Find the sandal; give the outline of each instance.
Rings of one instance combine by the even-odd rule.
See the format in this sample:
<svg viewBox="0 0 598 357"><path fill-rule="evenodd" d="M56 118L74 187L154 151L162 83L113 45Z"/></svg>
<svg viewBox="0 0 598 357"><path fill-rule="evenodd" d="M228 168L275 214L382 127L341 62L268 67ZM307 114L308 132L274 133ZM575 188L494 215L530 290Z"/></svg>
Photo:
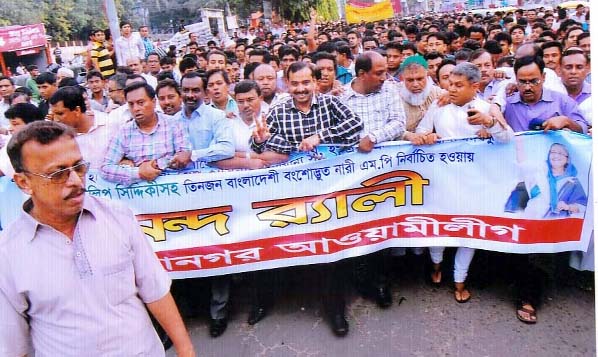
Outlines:
<svg viewBox="0 0 598 357"><path fill-rule="evenodd" d="M465 288L465 284L463 283L455 283L455 289L454 294L455 300L459 303L465 303L469 301L471 297L471 293ZM467 298L462 296L467 295Z"/></svg>
<svg viewBox="0 0 598 357"><path fill-rule="evenodd" d="M435 287L440 287L442 282L442 271L440 267L440 264L433 264L432 267L432 271L430 274L431 284Z"/></svg>
<svg viewBox="0 0 598 357"><path fill-rule="evenodd" d="M521 300L517 306L516 313L518 319L523 322L527 324L535 324L537 321L536 311L535 310L530 303ZM522 314L527 314L528 318L527 318ZM524 306L527 306L525 305L532 307L531 309Z"/></svg>

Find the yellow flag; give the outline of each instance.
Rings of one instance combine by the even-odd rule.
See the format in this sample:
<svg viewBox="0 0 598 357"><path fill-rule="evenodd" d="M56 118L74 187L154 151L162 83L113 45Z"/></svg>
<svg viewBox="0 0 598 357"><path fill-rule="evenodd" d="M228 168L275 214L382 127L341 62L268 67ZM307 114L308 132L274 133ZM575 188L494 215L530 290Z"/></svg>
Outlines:
<svg viewBox="0 0 598 357"><path fill-rule="evenodd" d="M362 21L369 22L378 21L390 18L392 18L394 15L393 9L390 0L386 0L380 3L376 3L371 6L362 8L354 6L347 4L345 8L346 17L347 23L358 23Z"/></svg>

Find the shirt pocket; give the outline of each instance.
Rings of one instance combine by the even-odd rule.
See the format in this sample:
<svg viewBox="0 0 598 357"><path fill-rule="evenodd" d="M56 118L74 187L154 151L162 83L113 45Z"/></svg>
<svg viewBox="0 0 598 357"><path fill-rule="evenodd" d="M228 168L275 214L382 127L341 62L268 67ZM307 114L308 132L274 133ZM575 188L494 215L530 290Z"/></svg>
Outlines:
<svg viewBox="0 0 598 357"><path fill-rule="evenodd" d="M107 298L111 305L116 306L121 304L136 294L136 286L133 265L131 260L127 260L105 266L102 270L104 282L104 287Z"/></svg>

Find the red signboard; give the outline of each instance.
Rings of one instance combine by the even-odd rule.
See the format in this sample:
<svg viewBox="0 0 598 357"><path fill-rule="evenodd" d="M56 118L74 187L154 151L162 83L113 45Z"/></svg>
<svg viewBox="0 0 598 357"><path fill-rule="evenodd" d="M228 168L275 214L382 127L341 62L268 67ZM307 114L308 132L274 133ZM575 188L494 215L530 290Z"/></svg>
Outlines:
<svg viewBox="0 0 598 357"><path fill-rule="evenodd" d="M45 29L43 24L36 24L32 25L19 26L21 25L9 26L0 28L0 52L9 52L32 48L46 45L46 38Z"/></svg>

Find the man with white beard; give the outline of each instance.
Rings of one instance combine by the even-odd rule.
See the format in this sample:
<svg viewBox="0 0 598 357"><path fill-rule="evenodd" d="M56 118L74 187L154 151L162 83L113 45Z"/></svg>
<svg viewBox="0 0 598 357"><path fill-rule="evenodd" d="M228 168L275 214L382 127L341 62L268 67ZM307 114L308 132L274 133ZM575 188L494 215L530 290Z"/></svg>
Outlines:
<svg viewBox="0 0 598 357"><path fill-rule="evenodd" d="M427 76L427 63L423 57L419 55L415 55L406 58L401 65L399 69L399 73L401 81L398 85L399 92L406 119L406 123L405 132L402 137L403 140L409 140L414 133L419 123L426 113L432 102L447 92L435 85L431 79Z"/></svg>

